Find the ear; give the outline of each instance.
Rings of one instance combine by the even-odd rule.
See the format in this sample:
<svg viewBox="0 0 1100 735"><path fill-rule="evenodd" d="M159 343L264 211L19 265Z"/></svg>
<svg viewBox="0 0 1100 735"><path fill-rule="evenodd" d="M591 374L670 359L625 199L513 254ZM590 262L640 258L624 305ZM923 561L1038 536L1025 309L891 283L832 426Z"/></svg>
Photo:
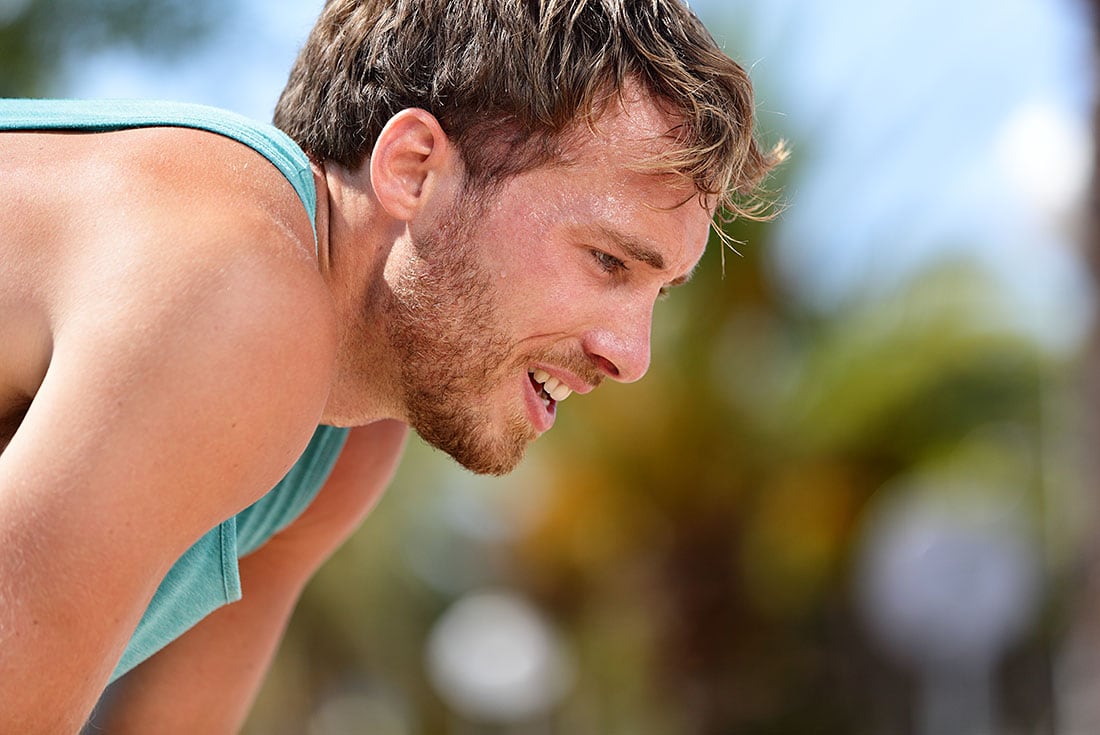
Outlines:
<svg viewBox="0 0 1100 735"><path fill-rule="evenodd" d="M436 118L425 110L410 108L401 111L391 118L381 132L376 142L369 162L371 186L379 202L392 217L404 221L411 221L421 208L440 178L449 172L452 154L451 144Z"/></svg>

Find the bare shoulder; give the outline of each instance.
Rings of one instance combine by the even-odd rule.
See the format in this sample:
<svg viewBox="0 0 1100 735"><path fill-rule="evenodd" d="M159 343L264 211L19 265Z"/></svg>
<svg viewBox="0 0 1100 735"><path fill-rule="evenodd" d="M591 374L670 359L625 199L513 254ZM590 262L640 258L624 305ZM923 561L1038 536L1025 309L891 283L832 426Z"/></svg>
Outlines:
<svg viewBox="0 0 1100 735"><path fill-rule="evenodd" d="M74 299L56 333L57 349L100 349L87 340L87 315L94 314L96 325L113 325L126 346L146 344L146 352L138 358L162 374L149 373L146 388L169 401L169 413L194 407L218 414L259 462L265 443L273 449L290 440L268 459L282 473L286 455L292 460L312 432L329 390L336 343L336 329L330 296L318 272L312 228L300 200L285 177L259 153L229 138L194 130L161 128L121 132L109 143L126 152L124 175L115 197L118 211L103 227L85 267L77 268L68 290ZM215 393L203 407L200 395L175 394L174 385L195 385L193 374L205 375Z"/></svg>
<svg viewBox="0 0 1100 735"><path fill-rule="evenodd" d="M107 216L98 222L108 236L153 247L152 258L175 267L221 267L224 263L241 261L316 273L315 240L308 213L291 184L279 170L261 154L239 142L213 133L183 128L152 128L122 131L99 136L97 155L89 158L82 185L109 178L111 185L85 189L88 200L98 200ZM168 239L176 246L166 251L158 246Z"/></svg>
<svg viewBox="0 0 1100 735"><path fill-rule="evenodd" d="M24 303L36 303L47 338L48 367L35 390L31 407L5 455L19 452L20 440L57 433L61 428L40 422L67 422L77 433L91 454L116 444L146 445L188 433L188 440L153 447L161 459L148 470L192 477L188 483L162 482L161 487L210 493L196 527L241 508L278 479L309 440L330 389L337 338L332 303L315 261L313 233L307 214L291 185L263 156L235 141L211 133L175 128L156 128L100 134L26 136L24 160L31 169L38 155L38 176L22 176L21 211L4 210L14 226L4 237L14 265L0 276L0 294L18 292ZM21 277L37 268L42 279ZM37 246L37 261L29 256L31 242Z"/></svg>
<svg viewBox="0 0 1100 735"><path fill-rule="evenodd" d="M0 136L0 314L0 341L12 348L0 357L0 404L7 389L17 385L19 394L33 393L51 357L55 333L72 315L89 314L125 302L145 312L141 302L172 303L234 286L256 299L278 292L280 304L294 307L319 322L311 334L324 335L327 295L316 265L313 230L304 207L287 179L259 153L234 140L211 133L179 128L153 128L104 133L6 133ZM263 302L256 301L249 312L265 314ZM246 281L258 287L251 294Z"/></svg>
<svg viewBox="0 0 1100 735"><path fill-rule="evenodd" d="M332 303L313 257L311 225L290 185L261 156L227 139L189 131L155 129L91 135L0 134L0 386L0 417L11 437L0 453L0 623L20 632L0 651L0 679L21 676L32 683L13 716L65 718L68 732L102 688L153 592L171 564L206 531L267 492L302 453L324 410L332 382L336 335ZM18 398L16 413L2 405L5 395Z"/></svg>
<svg viewBox="0 0 1100 735"><path fill-rule="evenodd" d="M180 220L193 224L197 214L233 231L252 229L284 245L293 243L296 256L312 259L314 252L313 232L305 208L291 184L273 163L255 150L235 140L205 131L182 128L150 128L119 132L105 137L104 154L123 162L127 196L151 216L181 215Z"/></svg>
<svg viewBox="0 0 1100 735"><path fill-rule="evenodd" d="M106 134L87 175L114 181L102 191L86 190L87 201L95 201L95 213L79 235L69 235L63 291L72 299L61 310L76 315L117 307L128 325L164 317L176 323L177 329L161 330L160 335L187 334L186 323L214 311L222 328L206 335L215 348L218 333L234 336L236 330L264 329L312 351L322 351L334 334L330 301L316 263L314 235L305 209L288 180L260 154L236 141L203 131L175 128L155 128Z"/></svg>

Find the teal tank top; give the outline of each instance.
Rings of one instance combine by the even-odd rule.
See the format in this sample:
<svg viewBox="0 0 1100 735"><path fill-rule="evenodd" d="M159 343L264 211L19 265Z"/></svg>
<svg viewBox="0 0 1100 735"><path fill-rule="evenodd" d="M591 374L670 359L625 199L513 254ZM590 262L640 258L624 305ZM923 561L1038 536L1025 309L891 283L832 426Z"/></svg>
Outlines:
<svg viewBox="0 0 1100 735"><path fill-rule="evenodd" d="M319 425L301 457L282 480L256 503L210 530L175 563L160 584L111 677L112 682L167 645L219 607L242 599L238 559L262 546L269 539L296 519L309 505L329 475L347 438L348 429ZM48 130L82 132L100 132L146 127L182 127L203 130L231 138L259 152L291 182L308 214L316 235L316 192L309 159L291 139L273 126L257 123L230 112L200 105L147 101L20 100L0 99L0 131Z"/></svg>

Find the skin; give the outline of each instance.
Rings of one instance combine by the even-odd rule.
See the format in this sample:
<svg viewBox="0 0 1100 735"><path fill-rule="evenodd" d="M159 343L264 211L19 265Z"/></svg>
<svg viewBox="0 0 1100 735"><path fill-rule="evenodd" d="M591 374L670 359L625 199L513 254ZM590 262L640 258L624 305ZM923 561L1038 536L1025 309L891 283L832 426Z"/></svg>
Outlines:
<svg viewBox="0 0 1100 735"><path fill-rule="evenodd" d="M395 242L383 244L388 254L378 288L358 296L369 319L351 330L357 336L369 335L360 348L365 357L351 368L370 371L381 361L404 369L390 380L389 398L406 396L400 418L472 470L502 474L516 466L528 442L548 427L530 419L532 393L527 372L541 368L580 394L590 391L605 377L627 382L640 379L648 367L650 323L654 302L663 289L686 280L704 249L712 213L699 205L692 189L671 178L635 172L630 166L669 143L659 137L671 121L637 98L632 108L607 114L598 134L570 154L568 165L531 170L510 180L485 205L454 204L461 183L460 161L432 117L414 110L398 116L388 129L423 152L425 170L444 174L414 172L432 187L415 217L403 208L397 183L383 173L389 149L376 150L370 169L372 188L350 181L351 192L383 192L379 202L394 218L407 224ZM346 381L359 394L380 384L369 372ZM421 392L419 407L407 393L410 382ZM362 405L376 404L375 396L363 395ZM389 355L376 357L378 350L389 345Z"/></svg>
<svg viewBox="0 0 1100 735"><path fill-rule="evenodd" d="M552 423L527 374L541 368L582 394L603 380L637 381L648 367L650 319L659 292L688 278L705 246L711 213L679 181L631 170L639 155L669 145L661 136L673 123L637 95L601 118L598 130L572 151L569 163L520 174L479 203L464 197L461 157L429 113L403 110L383 130L368 162L357 169L317 165L319 255L315 255L309 221L288 182L260 156L231 140L191 130L153 129L90 135L0 134L0 344L0 578L0 681L19 682L16 695L0 698L0 729L26 733L76 732L87 718L166 569L205 531L262 496L296 460L318 422L357 427L330 480L303 516L240 564L245 600L218 611L125 677L99 716L109 732L234 732L240 727L303 585L375 503L396 467L407 423L438 444L457 432L465 444L447 448L475 470L503 472L518 462L527 443Z"/></svg>

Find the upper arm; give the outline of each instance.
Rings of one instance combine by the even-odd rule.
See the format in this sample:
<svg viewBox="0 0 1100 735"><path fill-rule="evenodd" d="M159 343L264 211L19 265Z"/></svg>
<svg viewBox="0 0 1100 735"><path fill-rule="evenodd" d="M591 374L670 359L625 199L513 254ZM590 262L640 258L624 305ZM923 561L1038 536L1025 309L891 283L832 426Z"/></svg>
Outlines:
<svg viewBox="0 0 1100 735"><path fill-rule="evenodd" d="M239 603L222 607L114 684L106 707L98 708L96 725L110 732L227 732L239 730L267 670L298 596L315 569L351 533L381 494L394 471L405 440L406 426L396 421L381 421L352 429L334 470L313 503L295 522L239 562L245 594Z"/></svg>
<svg viewBox="0 0 1100 735"><path fill-rule="evenodd" d="M0 681L20 681L18 695L0 703L0 723L33 731L45 725L41 717L56 717L55 728L74 730L95 700L162 575L181 552L210 527L250 503L278 480L305 446L319 418L329 388L333 340L324 298L303 268L247 257L228 259L216 267L191 268L180 258L144 259L138 248L117 273L91 272L56 325L53 357L45 378L16 435L0 457Z"/></svg>

